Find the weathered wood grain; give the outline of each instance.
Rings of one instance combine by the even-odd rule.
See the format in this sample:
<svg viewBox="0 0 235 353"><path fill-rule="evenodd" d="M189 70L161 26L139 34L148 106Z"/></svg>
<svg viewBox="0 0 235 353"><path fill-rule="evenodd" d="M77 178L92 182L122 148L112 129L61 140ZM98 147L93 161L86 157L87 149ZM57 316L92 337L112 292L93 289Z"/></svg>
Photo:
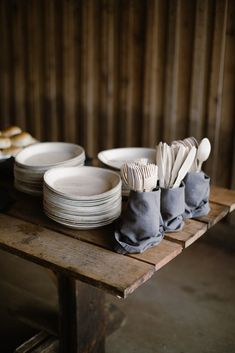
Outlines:
<svg viewBox="0 0 235 353"><path fill-rule="evenodd" d="M191 91L189 115L189 134L196 137L198 139L202 139L205 133L206 111L208 95L208 82L209 72L208 68L210 59L209 57L211 49L212 27L213 24L212 19L213 18L212 3L210 0L198 0L196 3L196 7L195 32L194 37L193 60L191 80Z"/></svg>
<svg viewBox="0 0 235 353"><path fill-rule="evenodd" d="M43 121L48 125L48 129L43 129L43 139L47 140L56 141L59 135L59 118L57 110L58 94L57 80L58 72L58 59L56 53L56 38L55 34L60 35L56 30L56 15L55 6L57 9L57 15L58 13L58 1L56 5L54 1L44 1L44 29L43 34L44 46L43 65L44 69L43 90L44 93L43 98L43 113L44 117Z"/></svg>
<svg viewBox="0 0 235 353"><path fill-rule="evenodd" d="M144 52L143 42L144 28L143 24L144 2L140 0L134 1L121 1L122 5L120 8L120 21L118 30L120 31L119 38L120 43L119 54L119 83L118 112L119 122L117 132L117 140L118 146L123 146L127 145L132 146L140 145L140 131L137 127L141 125L141 109L142 105L141 101L142 97L142 66L141 64ZM124 125L126 129L122 129Z"/></svg>
<svg viewBox="0 0 235 353"><path fill-rule="evenodd" d="M99 135L99 141L100 149L112 148L116 143L115 131L117 127L118 91L118 72L117 67L119 63L118 57L119 41L118 43L119 34L118 29L119 9L118 2L114 0L102 0L101 3L101 53L102 59L100 63L100 114L101 116L100 127L103 133Z"/></svg>
<svg viewBox="0 0 235 353"><path fill-rule="evenodd" d="M26 65L25 61L26 57L26 52L25 28L25 20L24 22L25 14L25 9L23 5L16 1L15 6L15 11L13 11L12 23L14 23L14 26L12 26L13 36L13 47L14 53L13 57L14 83L14 104L17 108L17 112L14 119L16 124L20 125L25 131L26 127L26 93L26 83L25 81Z"/></svg>
<svg viewBox="0 0 235 353"><path fill-rule="evenodd" d="M170 143L173 139L182 137L186 135L188 128L187 124L190 87L190 81L189 79L192 68L192 58L193 42L189 39L192 38L195 13L194 9L195 1L173 1L169 2L168 17L168 35L167 40L168 46L167 50L166 73L166 78L164 102L163 138Z"/></svg>
<svg viewBox="0 0 235 353"><path fill-rule="evenodd" d="M196 241L199 238L207 231L207 226L205 223L196 221L194 220L186 220L185 223L183 230L179 232L167 233L165 235L165 239L181 244L184 248L186 248Z"/></svg>
<svg viewBox="0 0 235 353"><path fill-rule="evenodd" d="M235 15L235 2L232 0L228 0L227 18L225 30L225 43L224 64L223 69L224 73L223 78L223 86L221 94L221 118L218 142L219 142L218 149L218 154L217 156L220 172L216 171L218 175L217 180L217 184L221 186L228 185L234 189L235 175L228 166L233 166L235 168L234 162L235 158L234 147L235 149L235 138L234 119L230 118L235 116L235 104L230 103L234 102L235 82L235 77L232 73L235 69L235 39L234 35L235 31L235 23L234 19ZM234 134L230 134L232 130Z"/></svg>
<svg viewBox="0 0 235 353"><path fill-rule="evenodd" d="M88 285L74 280L60 274L58 274L58 282L59 304L60 310L59 314L60 320L60 348L59 352L64 353L104 353L105 349L105 339L106 325L104 305L104 292Z"/></svg>
<svg viewBox="0 0 235 353"><path fill-rule="evenodd" d="M197 218L198 221L204 222L208 225L208 229L217 223L229 213L229 207L210 202L210 207L211 209L208 215L201 217Z"/></svg>
<svg viewBox="0 0 235 353"><path fill-rule="evenodd" d="M77 32L78 30L75 16L79 16L76 12L76 4L73 0L69 0L63 3L63 37L62 41L63 45L63 57L64 57L62 70L63 74L63 89L64 89L62 97L63 97L63 112L66 117L66 121L63 120L64 136L65 141L70 142L77 142L77 119L73 119L77 114L77 97L79 93L77 82L78 82L77 78L78 72L79 62L76 56L76 49L78 45L77 40ZM71 71L70 67L74 67L73 71Z"/></svg>
<svg viewBox="0 0 235 353"><path fill-rule="evenodd" d="M235 190L231 190L223 188L220 188L215 186L211 186L210 193L210 201L221 205L228 206L231 213L235 208Z"/></svg>
<svg viewBox="0 0 235 353"><path fill-rule="evenodd" d="M7 214L32 223L40 225L44 227L83 241L97 245L110 250L114 250L114 225L110 225L99 229L89 230L73 230L65 227L49 219L43 212L42 199L32 197L19 192L14 191L13 194L16 201L15 202L7 213ZM148 263L154 265L156 269L160 268L180 253L182 249L179 245L174 244L170 244L164 240L163 240L160 245L140 255L127 255L136 258Z"/></svg>
<svg viewBox="0 0 235 353"><path fill-rule="evenodd" d="M144 123L143 125L142 142L144 146L152 147L162 138L163 118L163 102L164 98L165 76L164 66L167 58L166 51L167 42L166 38L167 34L167 2L159 0L149 0L146 12L146 22L145 41L146 45L144 55L144 79L143 102L143 119Z"/></svg>
<svg viewBox="0 0 235 353"><path fill-rule="evenodd" d="M173 241L164 240L168 238L165 237L159 245L150 249L146 250L144 253L140 254L135 254L129 255L132 257L137 259L142 260L155 266L155 269L158 270L164 266L169 262L171 261L182 252L183 248L182 245L177 244L172 242Z"/></svg>
<svg viewBox="0 0 235 353"><path fill-rule="evenodd" d="M29 2L25 2L26 10L25 16L26 26L25 41L26 39L26 58L27 56L25 78L26 76L26 101L27 127L32 134L39 140L42 138L43 132L43 124L42 85L43 74L42 73L42 47L43 43L42 28L42 7L37 8L37 0L33 0Z"/></svg>
<svg viewBox="0 0 235 353"><path fill-rule="evenodd" d="M9 193L12 192L12 197L16 200L8 212L9 215L35 224L47 229L54 230L62 236L63 234L83 242L95 245L107 250L113 250L114 246L114 239L113 235L114 231L114 225L107 226L100 229L79 231L66 228L52 221L44 215L42 205L42 200L39 198L32 197L16 191L13 191L11 186L9 186ZM142 254L129 254L127 257L153 265L156 271L159 269L179 254L181 253L183 247L187 247L204 234L209 227L217 222L226 215L230 208L213 203L211 203L212 210L209 215L198 220L187 220L185 226L181 232L173 233L169 233L165 235L165 239L156 247L150 249Z"/></svg>
<svg viewBox="0 0 235 353"><path fill-rule="evenodd" d="M87 151L90 156L94 156L97 149L99 129L100 127L98 123L99 116L98 112L99 86L99 54L98 50L100 42L100 27L99 23L100 17L96 15L99 11L99 2L89 1L83 2L82 10L82 25L81 29L82 33L81 44L81 88L80 109L80 113L83 117L82 129L84 137L84 141Z"/></svg>
<svg viewBox="0 0 235 353"><path fill-rule="evenodd" d="M212 52L211 67L209 91L208 104L208 113L207 134L213 146L211 156L212 163L207 164L207 171L215 183L219 180L219 174L217 171L221 164L218 160L219 147L220 143L220 131L222 128L222 96L224 81L225 50L226 46L226 31L228 12L228 0L217 0L215 3L214 24L214 28L212 44Z"/></svg>
<svg viewBox="0 0 235 353"><path fill-rule="evenodd" d="M11 27L12 15L11 6L10 1L6 2L0 1L0 32L1 52L5 54L0 56L0 111L0 120L1 128L7 126L7 124L11 124L12 118L11 119L13 104L12 105L13 94L13 82L12 51L11 41L12 35L12 25Z"/></svg>
<svg viewBox="0 0 235 353"><path fill-rule="evenodd" d="M67 228L51 220L44 214L42 200L39 198L35 198L25 194L19 192L13 191L13 196L15 201L12 206L7 212L7 214L20 219L37 224L49 229L62 233L79 240L83 240L103 247L108 249L112 249L114 244L112 235L114 230L113 225L106 226L101 229L95 229L91 231L87 230L75 230Z"/></svg>
<svg viewBox="0 0 235 353"><path fill-rule="evenodd" d="M114 231L114 226L111 225L90 231L89 230L79 231L66 228L54 222L44 215L42 207L42 202L39 198L35 203L35 198L19 192L14 191L13 194L16 201L8 212L8 214L21 219L38 224L49 229L54 230L80 240L94 244L111 250L114 246L114 239L112 235ZM181 244L183 247L187 247L204 234L206 230L205 224L205 217L202 224L197 221L191 220L186 222L184 229L180 232L166 234L165 239ZM158 269L170 259L175 257L181 250L177 247L173 249L171 247L167 247L164 240L158 247L149 250L140 255L136 256L143 261L153 264ZM226 195L226 200L224 204L226 207L226 201L230 207L230 213L233 209L233 196L234 192L232 190L217 188L217 192L214 192L212 187L211 198L215 193L219 198L221 193ZM223 217L224 213L223 207L221 215L216 214L222 209L215 208L212 203L212 211L217 212L217 213L210 213L209 217L213 218L212 224L215 223ZM137 255L129 255L134 257Z"/></svg>
<svg viewBox="0 0 235 353"><path fill-rule="evenodd" d="M120 297L125 297L132 292L152 276L155 270L154 266L112 252L97 246L80 241L46 229L38 225L23 221L1 214L0 215L0 247L4 250L13 253L56 271L61 271L70 276L98 287Z"/></svg>

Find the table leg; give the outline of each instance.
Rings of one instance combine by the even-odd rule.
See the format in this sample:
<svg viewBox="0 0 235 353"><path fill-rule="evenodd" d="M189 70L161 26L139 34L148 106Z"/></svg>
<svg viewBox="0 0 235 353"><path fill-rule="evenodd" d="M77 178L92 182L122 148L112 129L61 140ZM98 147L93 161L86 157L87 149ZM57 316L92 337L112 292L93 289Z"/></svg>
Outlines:
<svg viewBox="0 0 235 353"><path fill-rule="evenodd" d="M60 309L60 322L59 326L60 336L60 353L104 353L105 349L105 339L106 323L104 311L104 293L101 291L87 284L75 280L61 274L57 274L58 282L59 305Z"/></svg>

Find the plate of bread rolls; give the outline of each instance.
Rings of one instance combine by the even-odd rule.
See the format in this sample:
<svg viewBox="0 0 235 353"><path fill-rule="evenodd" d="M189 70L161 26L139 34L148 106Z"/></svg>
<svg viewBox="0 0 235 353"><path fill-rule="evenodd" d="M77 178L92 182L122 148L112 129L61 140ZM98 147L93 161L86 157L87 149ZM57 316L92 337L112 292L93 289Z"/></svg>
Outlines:
<svg viewBox="0 0 235 353"><path fill-rule="evenodd" d="M3 161L9 158L14 157L24 148L38 142L35 138L34 138L27 132L22 131L20 127L16 126L10 126L1 131L0 132L0 161Z"/></svg>

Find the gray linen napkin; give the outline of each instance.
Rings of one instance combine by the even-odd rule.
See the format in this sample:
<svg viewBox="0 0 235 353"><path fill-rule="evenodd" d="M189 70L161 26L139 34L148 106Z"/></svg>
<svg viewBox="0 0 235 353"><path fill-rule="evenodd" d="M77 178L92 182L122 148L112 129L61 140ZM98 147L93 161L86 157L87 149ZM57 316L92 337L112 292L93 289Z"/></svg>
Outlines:
<svg viewBox="0 0 235 353"><path fill-rule="evenodd" d="M151 192L141 192L131 191L129 197L127 207L122 216L115 232L116 245L115 250L116 251L123 254L128 253L141 253L151 247L158 245L162 240L164 235L163 230L160 212L160 189L157 189Z"/></svg>
<svg viewBox="0 0 235 353"><path fill-rule="evenodd" d="M183 181L180 187L167 189L161 188L161 215L162 215L164 231L167 232L172 232L179 231L183 228L184 224L183 220L183 216L185 209L185 187Z"/></svg>
<svg viewBox="0 0 235 353"><path fill-rule="evenodd" d="M209 204L210 184L210 179L205 173L201 171L202 172L189 172L186 176L184 180L185 186L185 209L184 218L200 217L208 214L210 210Z"/></svg>

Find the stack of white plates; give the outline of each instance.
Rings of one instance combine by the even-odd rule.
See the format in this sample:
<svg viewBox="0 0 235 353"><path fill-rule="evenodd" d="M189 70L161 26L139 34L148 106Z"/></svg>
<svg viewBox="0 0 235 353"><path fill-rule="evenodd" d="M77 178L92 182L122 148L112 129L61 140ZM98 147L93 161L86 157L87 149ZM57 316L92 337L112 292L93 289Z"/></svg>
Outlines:
<svg viewBox="0 0 235 353"><path fill-rule="evenodd" d="M68 167L75 166L80 166L84 165L85 157L84 149L80 146L75 144L59 142L48 142L44 143L40 143L27 147L15 157L14 173L15 177L15 187L19 190L29 194L36 195L42 194L43 184L43 175L49 168L64 166Z"/></svg>
<svg viewBox="0 0 235 353"><path fill-rule="evenodd" d="M121 210L121 180L119 174L109 170L95 167L78 167L62 168L54 168L46 172L44 176L44 187L43 191L44 205L44 211L48 217L61 224L74 229L88 229L100 227L110 223L119 217Z"/></svg>
<svg viewBox="0 0 235 353"><path fill-rule="evenodd" d="M151 148L137 147L131 147L129 148L119 148L101 151L98 155L98 159L104 164L110 168L116 170L120 172L120 168L124 163L133 162L139 159L143 158L147 159L149 163L155 163L156 161L156 150ZM128 186L123 182L122 187L122 195L127 197L130 191Z"/></svg>

